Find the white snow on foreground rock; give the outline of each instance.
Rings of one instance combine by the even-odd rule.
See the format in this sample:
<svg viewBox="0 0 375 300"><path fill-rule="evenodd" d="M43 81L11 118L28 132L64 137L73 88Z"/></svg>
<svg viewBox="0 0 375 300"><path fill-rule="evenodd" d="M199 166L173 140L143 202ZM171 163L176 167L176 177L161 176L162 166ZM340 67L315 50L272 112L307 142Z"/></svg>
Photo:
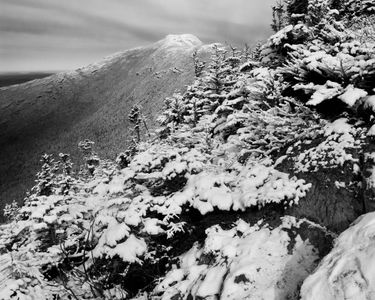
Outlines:
<svg viewBox="0 0 375 300"><path fill-rule="evenodd" d="M350 228L343 232L337 239L333 250L323 260L314 274L307 278L304 283L301 290L301 295L303 300L338 300L344 299L348 300L375 299L375 213L369 213L362 216L355 221Z"/></svg>
<svg viewBox="0 0 375 300"><path fill-rule="evenodd" d="M217 296L221 299L298 299L298 289L302 282L314 269L319 259L319 252L307 239L303 240L297 232L302 223L307 223L311 227L319 227L305 220L298 221L293 217L287 216L282 219L281 225L273 229L259 221L254 227L242 220L237 221L234 227L228 230L223 229L218 225L206 229L207 237L202 248L197 243L186 253L180 257L180 266L172 269L156 287L152 294L139 296L135 299L217 299Z"/></svg>

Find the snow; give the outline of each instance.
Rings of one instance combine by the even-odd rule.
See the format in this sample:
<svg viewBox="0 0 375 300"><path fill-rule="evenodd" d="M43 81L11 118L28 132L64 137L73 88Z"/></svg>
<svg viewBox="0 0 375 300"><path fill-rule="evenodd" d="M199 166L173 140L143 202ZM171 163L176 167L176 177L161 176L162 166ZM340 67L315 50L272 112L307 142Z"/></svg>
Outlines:
<svg viewBox="0 0 375 300"><path fill-rule="evenodd" d="M337 189L345 188L346 187L346 183L344 182L335 181L335 185Z"/></svg>
<svg viewBox="0 0 375 300"><path fill-rule="evenodd" d="M186 34L176 35L170 34L172 35L167 35L164 39L158 42L157 44L158 46L159 44L161 49L165 49L170 51L175 49L178 48L187 48L187 49L199 46L203 44L197 37L191 34Z"/></svg>
<svg viewBox="0 0 375 300"><path fill-rule="evenodd" d="M119 223L115 220L113 219L109 219L108 222L109 223L107 228L103 234L102 234L96 249L99 249L105 247L105 246L114 247L118 244L116 243L129 235L130 229L125 223Z"/></svg>
<svg viewBox="0 0 375 300"><path fill-rule="evenodd" d="M243 179L238 183L241 193L238 200L244 207L259 206L263 206L269 203L278 203L283 202L286 198L289 202L289 205L294 204L298 204L299 199L305 196L311 185L302 180L295 177L289 178L289 175L276 170L272 167L269 167L259 164L250 169L245 175Z"/></svg>
<svg viewBox="0 0 375 300"><path fill-rule="evenodd" d="M362 89L356 88L352 85L348 85L345 89L344 93L337 97L349 106L353 106L359 100L366 96L367 96L367 92Z"/></svg>
<svg viewBox="0 0 375 300"><path fill-rule="evenodd" d="M358 162L358 158L353 157L353 151L349 150L355 150L360 148L363 141L364 136L361 128L358 128L348 123L350 121L346 118L340 118L330 123L329 123L324 127L323 132L326 139L317 145L302 151L298 151L299 155L292 159L295 161L294 168L300 172L316 172L321 169L334 168L338 166L342 166L347 162L356 163Z"/></svg>
<svg viewBox="0 0 375 300"><path fill-rule="evenodd" d="M369 174L370 175L366 178L367 186L368 188L373 189L375 188L375 166L373 166L367 170Z"/></svg>
<svg viewBox="0 0 375 300"><path fill-rule="evenodd" d="M333 122L326 125L325 128L325 135L328 136L335 133L338 134L350 134L352 131L353 133L353 125L352 127L349 123L348 125L348 119L346 118L339 118Z"/></svg>
<svg viewBox="0 0 375 300"><path fill-rule="evenodd" d="M315 272L305 280L301 290L301 300L328 300L345 299L349 300L366 299L374 299L375 295L375 275L374 271L375 267L375 213L369 213L362 216L358 219L346 230L337 238L334 248L323 260Z"/></svg>
<svg viewBox="0 0 375 300"><path fill-rule="evenodd" d="M367 108L372 109L370 110L375 111L375 95L371 95L367 97L364 100L364 107Z"/></svg>
<svg viewBox="0 0 375 300"><path fill-rule="evenodd" d="M326 100L329 100L333 98L341 93L342 89L341 85L335 82L329 81L327 81L325 85L317 85L314 87L315 91L308 102L307 101L307 105L310 105L315 106L321 103Z"/></svg>
<svg viewBox="0 0 375 300"><path fill-rule="evenodd" d="M267 166L260 164L250 165L242 170L238 175L226 173L202 172L199 174L189 176L186 186L182 192L178 192L154 209L161 213L166 210L176 213L181 211L181 206L187 203L201 212L202 216L216 209L227 211L232 210L243 210L248 207L260 207L270 203L287 203L288 205L297 204L300 198L305 196L311 185L303 180L292 177L290 178L288 174L277 171L271 166Z"/></svg>
<svg viewBox="0 0 375 300"><path fill-rule="evenodd" d="M115 176L110 182L108 185L108 192L110 195L122 193L124 189L124 182L126 178L125 176L125 178L121 176Z"/></svg>
<svg viewBox="0 0 375 300"><path fill-rule="evenodd" d="M141 261L137 258L143 255L147 252L147 245L143 239L140 239L136 238L132 233L125 242L119 244L113 249L108 249L107 254L111 257L118 255L123 261L132 263Z"/></svg>
<svg viewBox="0 0 375 300"><path fill-rule="evenodd" d="M105 196L109 191L109 187L107 183L103 182L99 184L94 188L93 193L94 194L98 194L100 196Z"/></svg>
<svg viewBox="0 0 375 300"><path fill-rule="evenodd" d="M219 265L209 269L205 276L204 280L200 285L196 293L196 296L199 297L205 298L210 296L219 295L221 291L221 287L223 279L227 272L227 269L225 265Z"/></svg>
<svg viewBox="0 0 375 300"><path fill-rule="evenodd" d="M374 137L375 135L375 124L371 126L367 133L367 136Z"/></svg>
<svg viewBox="0 0 375 300"><path fill-rule="evenodd" d="M285 39L286 39L288 33L292 31L294 27L292 26L294 25L288 25L278 32L272 36L271 36L269 40L273 43L272 44L277 46L277 45L281 44L281 42Z"/></svg>
<svg viewBox="0 0 375 300"><path fill-rule="evenodd" d="M165 178L170 178L174 177L178 174L180 174L186 171L187 169L187 163L185 162L178 161L174 161L166 164L164 168L162 173Z"/></svg>
<svg viewBox="0 0 375 300"><path fill-rule="evenodd" d="M156 287L154 293L161 295L161 299L170 299L177 294L186 295L190 294L194 297L201 297L207 299L219 298L224 299L287 299L294 296L299 286L302 282L316 266L317 253L313 246L307 241L303 241L297 234L294 245L290 252L287 247L291 241L285 228L299 228L300 222L291 217L285 217L279 227L271 229L266 226L262 227L258 225L253 226L241 220L236 223L234 228L225 231L219 226L210 227L207 231L207 237L202 249L196 245L180 258L180 266L170 271ZM209 263L199 263L205 255L211 255L212 258Z"/></svg>
<svg viewBox="0 0 375 300"><path fill-rule="evenodd" d="M143 220L143 223L144 227L143 231L151 235L157 235L164 232L164 231L159 225L163 223L158 219L154 218L147 218Z"/></svg>
<svg viewBox="0 0 375 300"><path fill-rule="evenodd" d="M43 217L43 221L48 224L51 224L56 223L57 219L57 216L55 215L51 215L49 216L45 216Z"/></svg>
<svg viewBox="0 0 375 300"><path fill-rule="evenodd" d="M97 245L93 251L93 257L101 257L105 255L109 257L119 256L124 262L129 262L131 263L140 261L138 257L143 255L147 250L147 245L143 239L139 239L132 234L128 236L129 232L129 227L123 223L110 226L101 237ZM126 237L128 238L123 242L119 242Z"/></svg>

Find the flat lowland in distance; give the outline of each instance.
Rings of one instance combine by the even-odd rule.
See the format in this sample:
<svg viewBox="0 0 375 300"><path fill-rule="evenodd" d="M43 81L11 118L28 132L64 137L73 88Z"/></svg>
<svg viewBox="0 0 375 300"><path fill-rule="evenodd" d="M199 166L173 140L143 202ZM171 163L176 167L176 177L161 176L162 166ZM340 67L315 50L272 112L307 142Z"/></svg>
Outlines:
<svg viewBox="0 0 375 300"><path fill-rule="evenodd" d="M142 105L144 114L148 117L148 124L151 129L156 125L155 119L161 112L165 98L185 89L194 79L194 66L192 55L195 50L202 55L209 52L210 48L203 45L199 39L190 35L172 35L152 45L129 50L111 56L98 63L73 71L58 74L17 85L0 88L0 223L3 219L2 210L5 204L15 199L20 202L25 196L25 192L34 185L35 175L40 169L40 158L43 153L58 154L59 152L70 153L76 164L80 156L77 146L79 141L87 138L95 142L95 149L101 158L115 158L118 153L126 149L131 132L131 127L127 117L134 103Z"/></svg>
<svg viewBox="0 0 375 300"><path fill-rule="evenodd" d="M24 72L19 72L15 73L11 72L13 73L0 73L0 87L4 87L13 85L20 84L37 79L39 79L47 77L52 75L56 73L57 72Z"/></svg>

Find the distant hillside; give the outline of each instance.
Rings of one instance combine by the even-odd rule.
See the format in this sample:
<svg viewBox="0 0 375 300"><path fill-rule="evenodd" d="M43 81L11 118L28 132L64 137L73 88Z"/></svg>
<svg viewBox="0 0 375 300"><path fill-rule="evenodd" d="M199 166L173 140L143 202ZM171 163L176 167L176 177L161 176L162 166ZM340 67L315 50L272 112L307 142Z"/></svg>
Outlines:
<svg viewBox="0 0 375 300"><path fill-rule="evenodd" d="M143 113L149 117L149 127L154 126L155 116L160 113L165 97L170 96L176 91L185 89L193 80L194 69L192 57L193 51L202 47L202 43L195 37L190 35L175 36L171 35L150 46L129 50L109 57L100 62L75 71L57 74L52 76L18 85L0 89L0 199L18 200L22 199L26 191L33 185L35 174L40 168L39 158L44 153L68 152L77 159L77 145L80 140L88 138L96 142L96 149L101 157L113 157L126 147L129 134L128 114L132 105L136 103L143 106ZM5 203L0 203L1 210ZM203 54L206 48L202 48Z"/></svg>
<svg viewBox="0 0 375 300"><path fill-rule="evenodd" d="M0 74L0 87L4 87L27 82L32 80L44 78L53 75L54 73L34 72L30 73L6 73Z"/></svg>

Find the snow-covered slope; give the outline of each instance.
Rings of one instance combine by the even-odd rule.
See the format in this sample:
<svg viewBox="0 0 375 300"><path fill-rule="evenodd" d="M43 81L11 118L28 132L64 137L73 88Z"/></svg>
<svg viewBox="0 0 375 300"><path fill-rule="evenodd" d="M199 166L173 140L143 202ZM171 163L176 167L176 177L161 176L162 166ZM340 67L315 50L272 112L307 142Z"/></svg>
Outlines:
<svg viewBox="0 0 375 300"><path fill-rule="evenodd" d="M39 167L37 163L41 154L61 151L68 152L77 158L77 143L84 138L89 138L97 142L97 149L102 157L115 158L119 151L126 147L130 131L127 117L133 104L142 104L143 112L148 118L148 125L151 129L155 123L155 118L161 110L164 98L172 95L175 91L182 90L193 80L194 68L191 56L194 49L199 50L202 45L198 38L191 35L171 35L152 45L130 50L107 57L102 61L74 71L58 74L42 79L29 82L23 84L0 89L0 199L22 199L33 183L32 179ZM203 56L208 54L206 50L199 51ZM0 203L1 210L4 203Z"/></svg>
<svg viewBox="0 0 375 300"><path fill-rule="evenodd" d="M310 230L320 232L324 237L324 231L315 225L304 220L298 221L292 217L287 216L282 219L281 225L273 229L263 225L263 220L252 226L242 220L237 221L234 227L229 230L224 230L219 226L215 226L206 230L207 237L202 247L196 244L187 252L180 257L179 268L173 268L156 287L151 298L156 299L189 299L187 297L207 299L255 299L296 299L299 293L298 288L309 273L314 269L319 258L319 252L306 237L302 239L298 232L302 223L308 224ZM297 234L290 234L293 230Z"/></svg>

